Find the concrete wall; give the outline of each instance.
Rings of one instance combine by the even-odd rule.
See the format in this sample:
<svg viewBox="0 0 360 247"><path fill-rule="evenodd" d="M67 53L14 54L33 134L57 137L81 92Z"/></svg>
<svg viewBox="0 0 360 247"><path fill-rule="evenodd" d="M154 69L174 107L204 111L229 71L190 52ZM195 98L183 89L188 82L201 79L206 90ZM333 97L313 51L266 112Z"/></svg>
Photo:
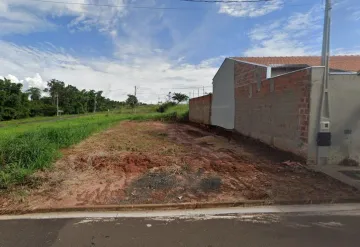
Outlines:
<svg viewBox="0 0 360 247"><path fill-rule="evenodd" d="M360 162L360 76L355 75L335 74L331 74L329 78L329 96L330 118L332 138L332 144L329 151L329 159L328 161L330 165L337 164L346 158L351 158ZM312 164L316 164L317 147L316 142L320 109L321 98L324 68L320 67L312 67L312 83L311 90L309 131L308 154L308 163Z"/></svg>
<svg viewBox="0 0 360 247"><path fill-rule="evenodd" d="M329 80L329 94L330 114L332 138L332 144L330 151L329 164L335 164L348 157L356 160L360 163L360 76L355 75L331 74Z"/></svg>
<svg viewBox="0 0 360 247"><path fill-rule="evenodd" d="M310 106L309 128L308 145L308 157L307 162L310 164L316 164L317 146L317 137L319 120L321 97L323 83L324 67L312 67L311 74L311 81Z"/></svg>
<svg viewBox="0 0 360 247"><path fill-rule="evenodd" d="M201 97L190 99L189 104L189 119L192 123L193 122L210 125L211 123L211 109L212 95L207 95Z"/></svg>
<svg viewBox="0 0 360 247"><path fill-rule="evenodd" d="M215 76L213 80L213 87L212 110L211 121L212 125L218 126L222 127L226 129L233 129L234 127L235 102L234 95L234 61L230 59L225 59L225 60Z"/></svg>
<svg viewBox="0 0 360 247"><path fill-rule="evenodd" d="M305 67L304 65L304 67L300 67L296 68L292 67L284 68L272 68L271 71L271 77L273 77L285 74L296 71L302 69L306 68Z"/></svg>
<svg viewBox="0 0 360 247"><path fill-rule="evenodd" d="M235 64L235 130L243 134L262 141L283 150L295 153L307 159L307 148L310 104L311 74L311 68L301 70L269 79L266 79L266 67L244 64L240 62ZM259 76L261 80L259 85Z"/></svg>
<svg viewBox="0 0 360 247"><path fill-rule="evenodd" d="M286 69L281 68L283 69L273 68L272 67L271 73L271 77L273 77L288 73L290 72Z"/></svg>

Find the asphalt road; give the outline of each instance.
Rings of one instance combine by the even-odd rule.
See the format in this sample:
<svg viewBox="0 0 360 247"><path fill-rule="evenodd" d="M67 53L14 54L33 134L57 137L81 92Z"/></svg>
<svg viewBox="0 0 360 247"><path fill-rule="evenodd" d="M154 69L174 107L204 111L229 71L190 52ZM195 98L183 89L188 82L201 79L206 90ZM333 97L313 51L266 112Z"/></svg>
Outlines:
<svg viewBox="0 0 360 247"><path fill-rule="evenodd" d="M243 215L231 215L215 217L211 216L181 219L177 218L139 218L69 219L13 220L0 221L0 247L19 247L32 246L36 247L49 246L55 247L64 246L68 247L73 246L79 247L84 246L90 247L95 246L144 246L155 247L164 246L168 247L177 246L188 246L215 247L219 246L254 247L271 247L324 246L328 247L335 246L354 247L360 246L360 215L323 215L319 214L315 215L291 213Z"/></svg>

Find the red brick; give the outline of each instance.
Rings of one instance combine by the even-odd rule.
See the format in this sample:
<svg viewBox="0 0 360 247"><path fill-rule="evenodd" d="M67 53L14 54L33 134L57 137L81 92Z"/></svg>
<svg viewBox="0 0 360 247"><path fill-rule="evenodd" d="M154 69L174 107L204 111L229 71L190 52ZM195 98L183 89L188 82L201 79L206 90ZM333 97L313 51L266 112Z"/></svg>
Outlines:
<svg viewBox="0 0 360 247"><path fill-rule="evenodd" d="M190 99L189 104L189 115L190 121L202 123L206 124L210 124L211 109L212 95L208 95L200 97Z"/></svg>
<svg viewBox="0 0 360 247"><path fill-rule="evenodd" d="M248 105L248 109L244 108L241 108L241 113L235 113L236 118L235 122L242 122L247 121L247 118L240 116L244 111L253 112L256 114L261 114L265 111L267 115L270 109L273 111L278 111L273 106L271 102L267 102L262 99L269 94L275 94L280 99L290 91L295 93L301 96L296 105L298 107L293 109L298 118L298 126L294 129L301 137L301 141L306 143L307 141L309 116L309 106L310 90L309 81L310 77L307 70L300 71L270 79L266 79L266 68L257 66L239 63L235 63L235 88L239 85L243 85L239 91L236 91L235 107L235 111L237 111L238 105ZM257 83L257 70L260 74L260 78L262 78L260 90L258 90ZM284 128L290 129L292 125L286 125L283 121L279 119L279 124ZM274 125L274 121L278 121L275 119L269 119L268 123ZM273 80L274 91L270 92L271 82ZM252 88L252 97L249 99L249 88ZM263 118L264 124L267 120Z"/></svg>

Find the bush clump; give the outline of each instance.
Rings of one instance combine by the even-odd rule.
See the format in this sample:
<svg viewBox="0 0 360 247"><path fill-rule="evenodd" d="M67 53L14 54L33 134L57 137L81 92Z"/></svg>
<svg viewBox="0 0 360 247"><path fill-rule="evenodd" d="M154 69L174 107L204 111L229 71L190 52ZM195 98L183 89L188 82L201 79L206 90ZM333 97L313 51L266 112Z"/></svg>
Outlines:
<svg viewBox="0 0 360 247"><path fill-rule="evenodd" d="M161 104L156 110L157 112L162 113L166 112L169 108L174 106L177 104L174 102L168 102Z"/></svg>

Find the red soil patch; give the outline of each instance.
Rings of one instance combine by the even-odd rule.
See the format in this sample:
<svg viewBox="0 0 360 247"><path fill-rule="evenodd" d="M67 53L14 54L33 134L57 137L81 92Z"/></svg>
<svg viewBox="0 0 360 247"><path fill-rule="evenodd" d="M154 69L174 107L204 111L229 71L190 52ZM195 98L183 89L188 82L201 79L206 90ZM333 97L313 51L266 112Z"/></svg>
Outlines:
<svg viewBox="0 0 360 247"><path fill-rule="evenodd" d="M26 209L64 207L83 205L195 202L208 202L229 201L246 199L285 200L334 200L360 197L359 192L354 189L324 175L310 171L301 163L283 163L288 157L274 154L275 150L261 148L245 141L234 143L228 139L188 125L153 122L124 122L106 131L95 135L75 146L63 151L63 156L51 169L35 174L32 179L41 182L37 187L31 188L27 186L14 188L14 190L5 192L0 199L1 213L17 209Z"/></svg>

